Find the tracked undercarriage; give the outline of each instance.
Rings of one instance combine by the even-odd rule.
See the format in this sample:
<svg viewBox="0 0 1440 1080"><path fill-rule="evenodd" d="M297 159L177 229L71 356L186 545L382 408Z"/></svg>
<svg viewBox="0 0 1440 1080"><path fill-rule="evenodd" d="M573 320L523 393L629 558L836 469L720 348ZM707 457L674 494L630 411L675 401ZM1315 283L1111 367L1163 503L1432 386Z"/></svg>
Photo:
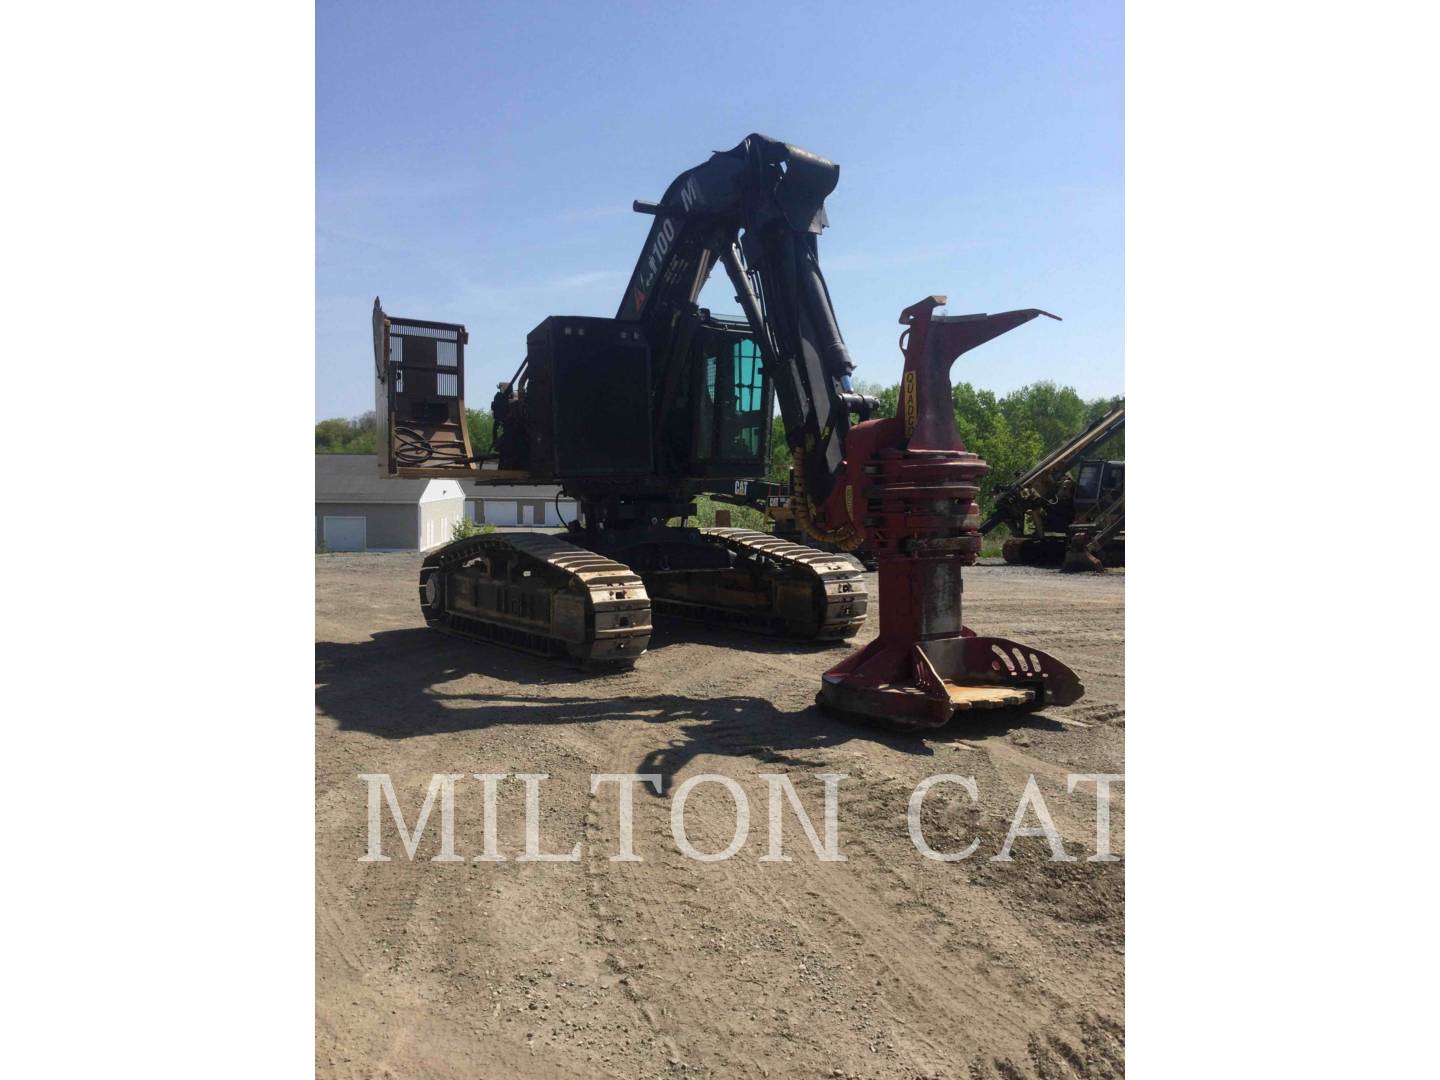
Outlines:
<svg viewBox="0 0 1440 1080"><path fill-rule="evenodd" d="M514 533L503 537L493 534L458 540L426 556L420 574L419 590L422 612L431 626L464 637L498 644L543 656L631 665L647 648L651 632L650 601L641 578L623 565L543 533Z"/></svg>
<svg viewBox="0 0 1440 1080"><path fill-rule="evenodd" d="M430 554L422 565L419 588L422 611L430 625L447 632L540 655L584 662L632 664L649 646L652 608L665 614L805 640L845 638L854 634L864 622L869 599L861 565L851 556L826 553L751 530L718 528L698 530L704 546L724 552L722 568L677 570L655 569L642 577L626 565L555 536L536 533L489 534L454 542Z"/></svg>
<svg viewBox="0 0 1440 1080"><path fill-rule="evenodd" d="M735 528L709 528L700 530L706 541L727 551L732 559L730 570L649 574L646 579L656 610L682 617L731 625L757 632L803 639L839 639L853 636L864 622L868 604L863 565L852 555L825 552L757 531Z"/></svg>
<svg viewBox="0 0 1440 1080"><path fill-rule="evenodd" d="M1088 524L1083 526L1071 526L1063 536L1023 536L1007 538L1002 546L1002 557L1007 564L1042 567L1061 567L1074 570L1102 570L1108 567L1120 567L1125 565L1125 546L1123 532L1117 536L1105 535L1095 544L1091 540L1102 531L1095 524Z"/></svg>

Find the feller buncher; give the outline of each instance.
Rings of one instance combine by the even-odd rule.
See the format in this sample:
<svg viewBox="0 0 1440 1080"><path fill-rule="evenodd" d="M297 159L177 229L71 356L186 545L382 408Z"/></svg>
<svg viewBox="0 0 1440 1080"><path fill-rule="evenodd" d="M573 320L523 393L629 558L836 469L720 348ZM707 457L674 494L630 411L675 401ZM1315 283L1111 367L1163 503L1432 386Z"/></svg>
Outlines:
<svg viewBox="0 0 1440 1080"><path fill-rule="evenodd" d="M1003 524L1011 531L1001 548L1006 563L1037 566L1061 566L1065 571L1097 570L1124 565L1124 462L1087 458L1124 429L1125 410L1123 405L1096 420L995 496L993 512L979 525L982 536Z"/></svg>
<svg viewBox="0 0 1440 1080"><path fill-rule="evenodd" d="M424 617L438 629L555 658L631 665L646 651L654 615L689 617L802 638L848 638L862 626L871 602L861 564L847 552L865 544L878 560L879 636L823 675L817 699L826 709L875 718L906 730L941 726L964 710L1072 703L1084 692L1074 672L1038 649L1002 638L979 636L961 623L962 567L974 563L980 543L975 495L987 465L958 438L951 403L949 368L961 354L1044 313L1036 309L962 316L937 315L944 297L929 296L901 312L903 365L898 417L869 419L874 402L853 391L851 362L818 261L818 239L840 168L822 157L763 136L753 135L675 178L658 202L634 202L653 222L615 317L550 316L529 333L524 361L493 398L496 454L477 455L464 424L464 325L388 316L376 299L373 316L380 469L391 477L453 477L480 483L554 483L578 502L579 514L563 536L509 531L458 540L427 555L420 571L419 598ZM795 465L792 507L804 534L842 549L838 555L743 529L674 526L694 513L693 497L723 481L765 475L776 398ZM725 270L744 318L725 318L697 305L701 290L717 264Z"/></svg>

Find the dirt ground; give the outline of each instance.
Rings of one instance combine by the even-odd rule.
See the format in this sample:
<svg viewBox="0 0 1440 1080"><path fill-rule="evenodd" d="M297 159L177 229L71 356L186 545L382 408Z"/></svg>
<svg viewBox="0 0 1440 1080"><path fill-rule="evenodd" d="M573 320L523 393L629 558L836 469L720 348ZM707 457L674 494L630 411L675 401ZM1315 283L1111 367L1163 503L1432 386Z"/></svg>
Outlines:
<svg viewBox="0 0 1440 1080"><path fill-rule="evenodd" d="M514 653L449 638L426 629L416 607L417 554L317 555L317 1070L322 1076L612 1077L1109 1077L1123 1074L1124 862L1086 862L1097 851L1094 784L1066 793L1067 773L1123 773L1123 571L1089 576L982 564L966 572L966 622L977 630L1035 644L1073 666L1088 688L1078 705L1029 715L985 713L931 736L900 736L827 717L812 705L820 672L875 635L875 615L852 644L812 647L665 622L632 673L595 677ZM498 847L507 862L473 862L483 845L481 781L456 785L455 836L463 862L439 863L439 806L410 862L383 807L385 863L367 863L367 786L359 774L389 773L411 829L433 773L542 773L541 836L548 853L582 847L578 863L515 862L523 849L524 785L513 778L499 784ZM704 864L682 856L670 831L671 794L684 779L703 772L733 776L748 795L751 828L743 848L729 860ZM789 808L784 815L785 862L759 862L767 850L767 788L759 773L787 773L820 829L824 772L847 774L839 789L839 862L819 862ZM1053 863L1044 837L1016 839L1013 863L993 862L1032 774L1075 862ZM684 812L689 841L707 853L724 849L736 829L736 805L718 783L697 787ZM918 781L941 772L975 777L978 807L955 784L935 787L922 815L929 844L955 852L979 836L979 850L958 863L922 859L906 830L907 800ZM635 790L634 847L643 862L616 862L619 800L613 783L591 796L591 773L663 773L664 795ZM1124 784L1112 800L1112 848L1124 855Z"/></svg>

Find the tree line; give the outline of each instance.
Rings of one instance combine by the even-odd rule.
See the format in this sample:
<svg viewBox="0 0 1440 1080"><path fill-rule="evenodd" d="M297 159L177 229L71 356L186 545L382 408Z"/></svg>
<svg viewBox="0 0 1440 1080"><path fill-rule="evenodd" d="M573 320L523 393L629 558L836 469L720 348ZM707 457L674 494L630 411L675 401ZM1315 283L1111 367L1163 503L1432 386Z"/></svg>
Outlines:
<svg viewBox="0 0 1440 1080"><path fill-rule="evenodd" d="M1123 396L1082 399L1074 389L1043 380L1000 396L963 382L952 389L957 426L964 444L988 463L990 470L982 482L979 502L987 509L992 493L1015 480L1044 456L1123 402ZM315 426L316 453L375 453L374 416L372 411L352 419L326 419ZM493 449L494 420L488 409L466 409L467 424L474 452L485 453ZM781 482L788 480L791 458L780 417L774 417L769 479ZM878 417L894 417L898 402L898 385L859 384L856 389L879 400ZM1107 459L1124 460L1123 431L1100 450Z"/></svg>

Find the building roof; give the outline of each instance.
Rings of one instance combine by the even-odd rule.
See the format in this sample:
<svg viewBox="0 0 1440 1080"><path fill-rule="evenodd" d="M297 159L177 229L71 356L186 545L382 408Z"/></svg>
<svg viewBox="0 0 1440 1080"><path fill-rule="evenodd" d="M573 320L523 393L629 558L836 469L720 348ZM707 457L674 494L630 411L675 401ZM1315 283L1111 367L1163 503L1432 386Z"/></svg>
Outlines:
<svg viewBox="0 0 1440 1080"><path fill-rule="evenodd" d="M385 477L380 474L377 458L374 454L316 454L315 501L321 503L415 504L462 497L458 481L441 479L402 479Z"/></svg>

